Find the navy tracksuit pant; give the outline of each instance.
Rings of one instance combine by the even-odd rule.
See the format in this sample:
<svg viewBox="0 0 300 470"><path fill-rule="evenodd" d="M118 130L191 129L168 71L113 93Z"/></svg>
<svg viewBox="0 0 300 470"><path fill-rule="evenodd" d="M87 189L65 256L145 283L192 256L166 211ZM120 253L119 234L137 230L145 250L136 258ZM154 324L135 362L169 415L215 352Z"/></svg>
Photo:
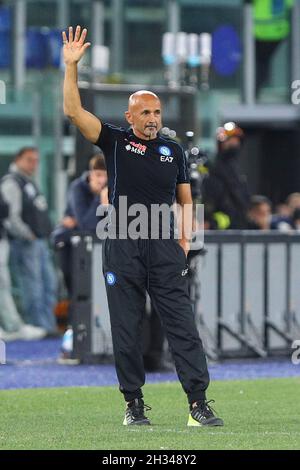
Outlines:
<svg viewBox="0 0 300 470"><path fill-rule="evenodd" d="M112 332L113 345L116 369L121 391L126 401L143 397L141 389L145 382L145 376L142 353L142 320L145 309L145 293L147 289L155 310L159 315L163 325L174 360L178 376L183 388L187 395L189 403L205 399L205 392L209 383L209 377L206 360L201 341L195 325L194 317L188 293L188 281L186 257L183 250L176 240L170 239L136 239L106 239L103 243L103 271L105 278Z"/></svg>

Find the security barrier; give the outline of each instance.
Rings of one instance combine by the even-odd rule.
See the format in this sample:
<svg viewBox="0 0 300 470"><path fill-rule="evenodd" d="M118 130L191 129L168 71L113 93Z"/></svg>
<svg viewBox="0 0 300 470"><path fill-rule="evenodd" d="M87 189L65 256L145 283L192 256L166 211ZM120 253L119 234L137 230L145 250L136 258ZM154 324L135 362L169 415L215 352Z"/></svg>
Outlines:
<svg viewBox="0 0 300 470"><path fill-rule="evenodd" d="M104 278L102 272L102 243L90 234L77 234L71 237L72 249L71 257L72 269L72 296L70 310L71 322L73 330L73 356L83 362L102 362L111 360L113 354L109 315Z"/></svg>
<svg viewBox="0 0 300 470"><path fill-rule="evenodd" d="M276 354L287 354L291 352L292 342L300 336L300 234L283 234L275 232L260 232L252 231L228 232L207 232L205 236L205 249L203 253L190 259L190 292L195 314L196 322L208 356L212 358L256 356L263 357ZM88 234L83 234L72 237L73 249L73 281L72 320L74 331L74 356L84 361L102 361L113 356L108 309L104 281L102 273L102 243Z"/></svg>
<svg viewBox="0 0 300 470"><path fill-rule="evenodd" d="M229 232L207 232L205 238L206 254L197 263L195 268L197 279L193 295L197 324L208 353L213 357L256 355L262 357L267 355L290 352L293 340L300 337L300 234L284 234L271 231L266 233L253 231Z"/></svg>

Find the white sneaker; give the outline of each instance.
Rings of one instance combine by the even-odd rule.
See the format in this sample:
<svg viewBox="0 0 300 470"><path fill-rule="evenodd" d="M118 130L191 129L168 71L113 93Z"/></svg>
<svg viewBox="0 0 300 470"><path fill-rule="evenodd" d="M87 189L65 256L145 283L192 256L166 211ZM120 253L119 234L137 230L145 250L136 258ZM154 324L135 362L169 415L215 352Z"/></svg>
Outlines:
<svg viewBox="0 0 300 470"><path fill-rule="evenodd" d="M6 342L18 340L38 340L43 338L47 335L47 331L45 329L28 324L23 324L20 329L14 332L8 332L0 328L0 339Z"/></svg>
<svg viewBox="0 0 300 470"><path fill-rule="evenodd" d="M19 331L15 332L8 332L0 328L0 339L6 342L13 341L19 339Z"/></svg>
<svg viewBox="0 0 300 470"><path fill-rule="evenodd" d="M18 334L18 339L27 340L38 340L43 338L47 335L47 331L43 328L35 326L29 324L25 324L15 333Z"/></svg>
<svg viewBox="0 0 300 470"><path fill-rule="evenodd" d="M5 332L0 326L0 340L3 340L4 338Z"/></svg>

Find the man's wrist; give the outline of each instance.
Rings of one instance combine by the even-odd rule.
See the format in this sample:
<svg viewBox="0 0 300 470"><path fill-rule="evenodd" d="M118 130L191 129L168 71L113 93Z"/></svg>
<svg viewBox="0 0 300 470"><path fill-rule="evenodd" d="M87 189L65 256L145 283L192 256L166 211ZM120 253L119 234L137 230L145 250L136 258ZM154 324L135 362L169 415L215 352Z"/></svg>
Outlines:
<svg viewBox="0 0 300 470"><path fill-rule="evenodd" d="M179 242L185 244L190 244L190 242L191 240L186 238L183 238L179 239Z"/></svg>
<svg viewBox="0 0 300 470"><path fill-rule="evenodd" d="M73 60L75 59L71 59L66 61L65 62L66 67L77 67L79 61Z"/></svg>
<svg viewBox="0 0 300 470"><path fill-rule="evenodd" d="M190 245L190 241L186 239L181 239L180 241L179 239L179 244L182 246L186 247L186 249L189 249Z"/></svg>

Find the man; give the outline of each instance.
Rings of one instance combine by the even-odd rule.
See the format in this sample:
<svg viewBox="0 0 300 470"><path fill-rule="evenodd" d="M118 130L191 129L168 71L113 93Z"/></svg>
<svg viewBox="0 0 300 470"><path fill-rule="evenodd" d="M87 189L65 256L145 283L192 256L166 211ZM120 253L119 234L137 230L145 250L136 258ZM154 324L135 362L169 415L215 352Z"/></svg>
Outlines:
<svg viewBox="0 0 300 470"><path fill-rule="evenodd" d="M7 341L19 339L26 340L31 340L40 339L44 337L46 333L44 329L27 324L23 322L17 310L11 291L11 281L8 263L9 255L9 246L4 225L5 221L9 215L9 206L3 199L1 192L0 193L0 339Z"/></svg>
<svg viewBox="0 0 300 470"><path fill-rule="evenodd" d="M97 209L100 204L108 205L107 186L107 175L104 154L102 152L90 158L89 167L89 171L86 171L72 182L68 191L65 215L61 223L55 230L53 236L57 251L60 266L64 275L65 283L70 295L71 293L71 272L72 266L71 259L72 251L68 240L69 234L75 230L89 231L96 232L96 228L99 218L96 214ZM151 371L173 370L172 365L163 360L163 351L164 337L158 316L148 308L145 316L143 334L144 354L143 356L145 369ZM63 360L71 354L63 353Z"/></svg>
<svg viewBox="0 0 300 470"><path fill-rule="evenodd" d="M274 55L283 41L286 41L290 34L291 26L291 9L293 8L294 0L253 0L253 12L254 28L256 59L256 93L258 98L262 87L270 87L271 66Z"/></svg>
<svg viewBox="0 0 300 470"><path fill-rule="evenodd" d="M56 302L56 279L47 244L47 239L52 231L46 200L39 190L34 180L34 176L37 170L39 162L39 156L38 149L34 147L23 147L17 152L14 162L10 167L9 172L3 179L1 188L3 196L9 206L9 216L7 220L6 227L12 239L11 248L12 265L21 291L21 300L23 318L25 322L45 329L48 334L56 334L56 323L54 313L54 306Z"/></svg>
<svg viewBox="0 0 300 470"><path fill-rule="evenodd" d="M272 228L271 225L272 218L271 203L268 198L262 195L255 195L251 197L250 204L248 212L248 229L263 230L269 230Z"/></svg>
<svg viewBox="0 0 300 470"><path fill-rule="evenodd" d="M294 222L293 217L283 217L276 214L273 217L272 212L272 205L270 200L266 196L260 195L253 195L250 200L250 204L248 212L248 224L247 229L258 230L277 230L284 233L292 232L294 228Z"/></svg>
<svg viewBox="0 0 300 470"><path fill-rule="evenodd" d="M72 214L76 221L76 227L80 230L96 230L97 223L100 219L95 215L99 204L108 204L107 191L107 174L104 156L102 153L93 156L89 163L89 171L84 172L81 176L72 182L68 192L68 206L66 210L66 214Z"/></svg>
<svg viewBox="0 0 300 470"><path fill-rule="evenodd" d="M239 166L239 157L242 141L244 134L241 128L232 122L229 122L218 128L216 134L218 148L216 158L207 178L204 179L203 186L203 202L205 206L205 214L206 220L210 221L210 227L213 220L216 224L216 228L221 229L242 229L246 228L247 222L247 211L250 197L247 183L245 178L241 173Z"/></svg>
<svg viewBox="0 0 300 470"><path fill-rule="evenodd" d="M209 375L201 341L197 332L189 299L186 263L186 256L189 250L189 241L186 236L177 243L173 238L163 239L160 234L160 239L142 238L128 238L129 226L124 238L124 224L118 224L111 218L110 224L116 223L117 238L106 238L103 249L104 259L103 265L109 306L116 368L121 391L127 404L123 425L149 425L151 421L144 415L145 407L141 388L146 383L142 357L141 333L142 317L145 307L145 293L147 289L154 307L159 314L164 325L181 384L188 397L190 411L188 424L192 426L206 425L210 426L223 425L223 421L214 415L205 394L209 381ZM64 112L88 140L101 147L105 154L108 176L109 200L115 211L119 215L121 196L126 196L129 208L138 203L150 208L155 204L166 204L170 207L174 201L176 190L178 204L183 205L192 203L184 153L177 143L161 138L158 133L162 126L160 101L156 95L148 91L141 91L131 95L125 116L131 127L128 131L104 123L82 107L77 84L77 63L91 43L85 43L87 30L77 26L74 36L70 26L68 36L63 32L65 70L64 93Z"/></svg>

